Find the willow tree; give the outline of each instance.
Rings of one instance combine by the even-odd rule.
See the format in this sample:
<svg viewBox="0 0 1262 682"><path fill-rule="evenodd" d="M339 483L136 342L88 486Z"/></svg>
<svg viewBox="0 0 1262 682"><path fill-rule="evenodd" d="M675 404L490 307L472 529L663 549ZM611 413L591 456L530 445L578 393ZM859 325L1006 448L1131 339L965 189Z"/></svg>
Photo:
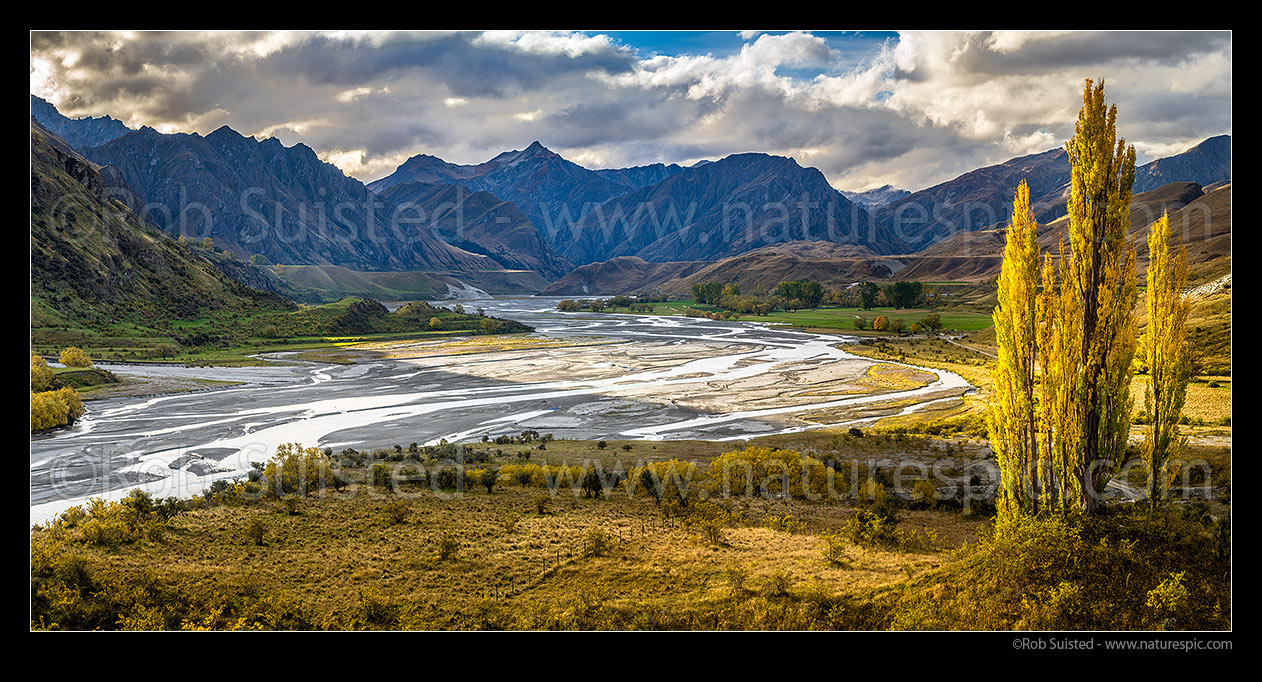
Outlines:
<svg viewBox="0 0 1262 682"><path fill-rule="evenodd" d="M1022 510L1037 510L1039 493L1045 486L1040 475L1046 469L1038 463L1038 442L1034 395L1037 340L1036 330L1039 253L1036 237L1037 224L1030 209L1028 185L1023 180L1016 190L1010 227L1007 234L1001 270L998 280L998 303L992 315L999 354L993 375L994 394L987 419L991 446L995 453L1001 472L1000 509L1006 513Z"/></svg>
<svg viewBox="0 0 1262 682"><path fill-rule="evenodd" d="M1149 500L1156 505L1165 494L1164 478L1166 461L1184 444L1179 432L1179 423L1192 366L1186 326L1190 305L1182 293L1187 280L1187 260L1181 242L1176 235L1177 250L1172 252L1168 213L1152 225L1148 242L1149 254L1146 299L1147 326L1140 345L1142 359L1149 369L1145 399L1146 412L1151 419L1142 454L1147 468Z"/></svg>
<svg viewBox="0 0 1262 682"><path fill-rule="evenodd" d="M1136 344L1136 321L1133 312L1137 299L1134 244L1129 238L1129 212L1135 172L1135 150L1116 137L1116 106L1106 106L1103 81L1096 88L1088 78L1073 138L1066 145L1071 167L1071 192L1068 204L1069 253L1060 265L1061 304L1069 307L1053 333L1073 338L1054 339L1052 345L1067 356L1048 360L1061 366L1060 380L1072 383L1071 402L1050 426L1055 436L1068 442L1081 510L1089 515L1099 509L1099 494L1125 458L1132 403L1129 390Z"/></svg>

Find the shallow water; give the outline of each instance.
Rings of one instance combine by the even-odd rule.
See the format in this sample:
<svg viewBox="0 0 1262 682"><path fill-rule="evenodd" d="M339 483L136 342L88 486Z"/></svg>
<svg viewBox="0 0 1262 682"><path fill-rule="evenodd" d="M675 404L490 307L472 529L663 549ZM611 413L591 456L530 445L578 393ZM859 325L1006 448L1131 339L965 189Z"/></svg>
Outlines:
<svg viewBox="0 0 1262 682"><path fill-rule="evenodd" d="M243 385L211 391L146 398L119 398L91 402L89 414L71 430L31 440L31 516L36 523L92 496L115 498L138 486L157 496L197 494L217 479L239 477L249 470L251 461L265 461L280 443L295 442L336 448L467 441L533 429L565 438L736 440L769 433L805 430L816 426L784 427L782 417L818 409L924 396L926 405L944 390L964 392L969 385L956 374L930 369L939 379L920 389L875 395L821 397L817 403L710 415L674 405L610 396L610 392L749 378L807 359L829 362L857 359L834 346L846 337L778 329L749 322L716 322L705 319L555 312L556 299L504 298L462 302L469 311L481 306L491 315L520 320L551 336L596 336L669 343L704 342L733 351L658 368L622 371L602 378L520 382L510 377L491 379L391 360L346 366L310 363L285 367L192 370L112 366L113 372L144 374L172 371L199 377L249 382ZM451 363L483 362L474 355L452 357Z"/></svg>

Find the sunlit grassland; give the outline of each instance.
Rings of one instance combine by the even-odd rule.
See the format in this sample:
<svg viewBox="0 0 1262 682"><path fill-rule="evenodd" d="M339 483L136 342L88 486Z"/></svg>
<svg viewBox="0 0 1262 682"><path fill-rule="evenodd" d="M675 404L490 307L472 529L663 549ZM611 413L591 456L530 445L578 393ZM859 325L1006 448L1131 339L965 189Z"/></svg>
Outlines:
<svg viewBox="0 0 1262 682"><path fill-rule="evenodd" d="M535 608L571 602L579 591L597 589L610 605L653 603L673 612L705 609L732 596L728 571L743 573L743 589L755 593L779 578L793 591L824 584L830 594L862 593L932 569L950 560L949 549L974 538L988 521L954 512L904 511L900 526L939 538L937 547L914 552L853 547L845 566L830 565L820 555L820 532L841 527L855 510L847 505L756 499L740 506L744 521L724 529L720 543L706 542L692 529L663 517L651 498L628 499L616 493L609 499L584 498L564 491L537 513L538 489L506 485L489 494L481 489L452 498L429 491L399 497L411 512L403 523L386 522L384 494L375 498L358 489L300 503L292 515L278 501L198 509L174 518L164 541L87 550L89 561L119 575L139 575L161 565L163 581L182 593L197 595L252 589L295 599L336 628L363 618L365 593L394 615L368 626L436 629L480 627L488 608L509 622ZM582 556L584 540L595 530L611 538L611 549L598 556ZM767 528L765 518L786 513L803 524L799 533ZM433 559L439 541L453 536L460 548L444 562ZM251 541L246 530L257 521L266 528L261 546Z"/></svg>

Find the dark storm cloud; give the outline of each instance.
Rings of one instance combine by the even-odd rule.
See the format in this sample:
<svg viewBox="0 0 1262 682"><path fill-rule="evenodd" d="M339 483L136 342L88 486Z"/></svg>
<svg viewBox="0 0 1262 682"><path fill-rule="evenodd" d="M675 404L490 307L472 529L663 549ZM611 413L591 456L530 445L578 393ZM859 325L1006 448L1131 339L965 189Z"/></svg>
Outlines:
<svg viewBox="0 0 1262 682"><path fill-rule="evenodd" d="M636 58L629 49L613 47L603 51L581 55L525 53L497 45L474 45L477 34L461 33L435 36L393 35L377 45L368 40L344 40L318 35L282 49L264 61L261 70L265 73L301 78L313 84L350 86L398 76L412 70L420 71L446 84L449 91L457 96L498 97L539 88L561 76L592 71L615 73L631 70Z"/></svg>
<svg viewBox="0 0 1262 682"><path fill-rule="evenodd" d="M1133 60L1170 66L1183 63L1195 56L1224 49L1230 42L1230 34L1225 32L1089 32L1052 36L1026 41L1016 50L1009 52L998 50L988 44L990 36L982 33L968 42L968 49L961 52L961 64L975 73L998 75L1055 72L1070 68L1091 67L1100 68L1118 60Z"/></svg>

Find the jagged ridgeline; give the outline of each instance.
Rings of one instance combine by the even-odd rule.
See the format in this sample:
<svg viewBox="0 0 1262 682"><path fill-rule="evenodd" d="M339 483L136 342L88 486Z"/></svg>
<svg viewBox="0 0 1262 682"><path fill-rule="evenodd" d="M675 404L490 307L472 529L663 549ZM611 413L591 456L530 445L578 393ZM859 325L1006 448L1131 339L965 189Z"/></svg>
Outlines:
<svg viewBox="0 0 1262 682"><path fill-rule="evenodd" d="M194 248L180 243L145 222L119 200L112 198L98 166L78 155L70 146L32 119L31 128L31 301L33 337L38 337L41 330L130 328L151 329L166 327L171 320L194 320L214 313L254 314L292 311L296 306L279 296L245 286L226 276Z"/></svg>

